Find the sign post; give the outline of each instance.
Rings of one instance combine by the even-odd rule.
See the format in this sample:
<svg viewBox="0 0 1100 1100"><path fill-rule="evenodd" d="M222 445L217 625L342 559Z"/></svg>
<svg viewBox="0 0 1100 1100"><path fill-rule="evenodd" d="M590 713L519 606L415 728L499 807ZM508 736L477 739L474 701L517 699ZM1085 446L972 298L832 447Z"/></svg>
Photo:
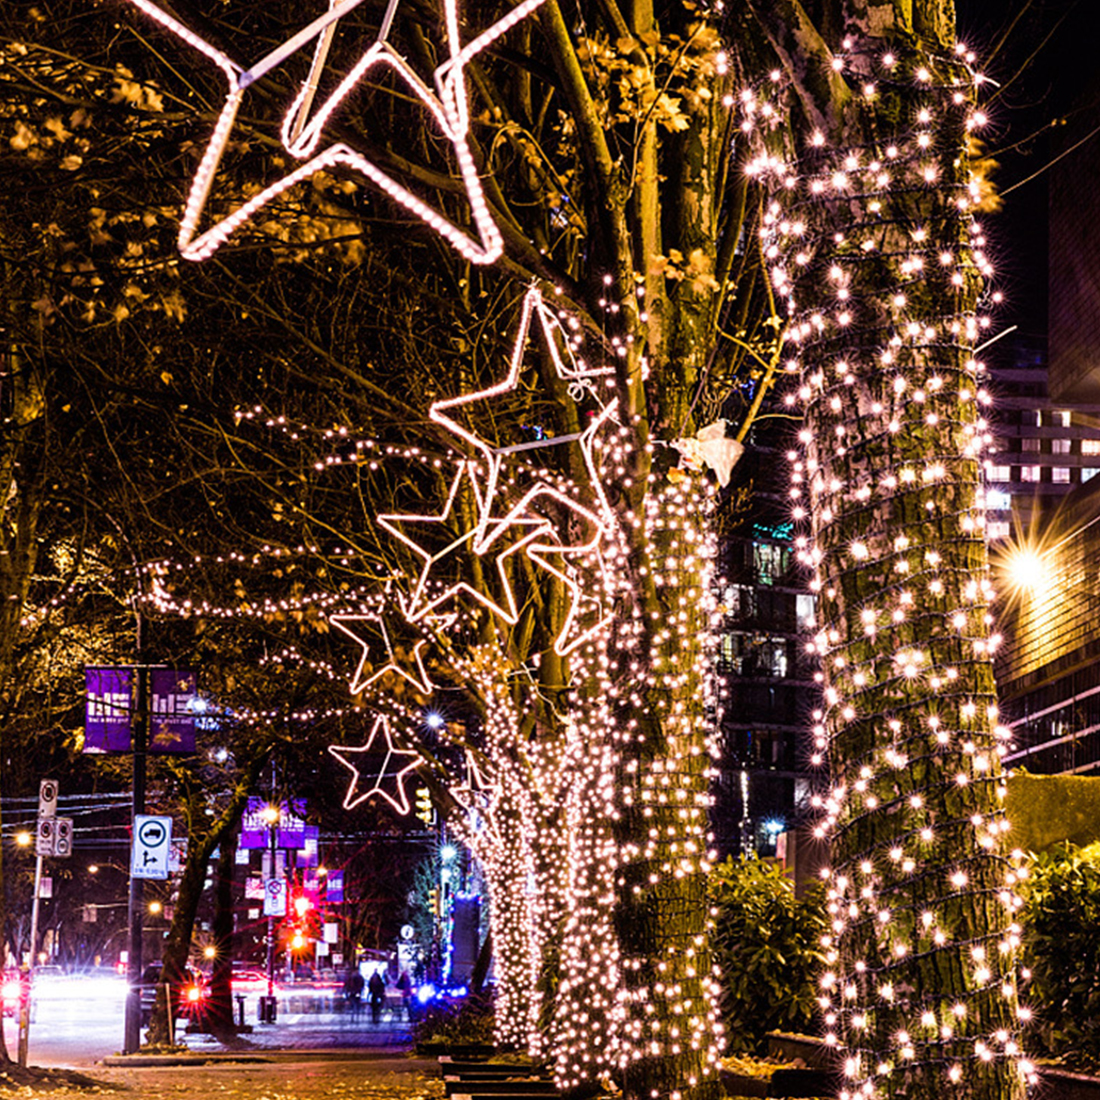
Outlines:
<svg viewBox="0 0 1100 1100"><path fill-rule="evenodd" d="M147 754L151 753L190 753L195 751L196 678L194 672L169 669L162 665L138 664L114 667L90 667L86 669L86 711L84 753L131 752L133 764L134 857L138 855L138 820L145 812ZM143 886L145 878L166 876L139 873L133 860L129 887L129 949L127 955L129 990L126 1002L123 1053L130 1054L139 1050L141 1023L140 984L143 967L142 935L143 909ZM142 650L140 613L138 617L138 655ZM145 867L163 866L158 854ZM144 845L142 858L153 849Z"/></svg>
<svg viewBox="0 0 1100 1100"><path fill-rule="evenodd" d="M18 1062L22 1067L27 1065L29 1038L30 1011L30 997L37 950L39 907L43 881L43 858L47 855L67 856L71 854L72 818L57 818L58 785L55 780L41 780L36 833L36 856L29 950L23 966L26 981L24 993L21 998L18 1027ZM68 840L59 846L58 838L62 830Z"/></svg>

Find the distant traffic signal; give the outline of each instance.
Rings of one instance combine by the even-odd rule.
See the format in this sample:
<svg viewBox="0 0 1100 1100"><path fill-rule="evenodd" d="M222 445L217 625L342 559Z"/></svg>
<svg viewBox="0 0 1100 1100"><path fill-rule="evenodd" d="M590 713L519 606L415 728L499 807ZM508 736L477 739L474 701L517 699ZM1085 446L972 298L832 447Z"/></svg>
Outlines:
<svg viewBox="0 0 1100 1100"><path fill-rule="evenodd" d="M426 787L418 787L416 791L415 810L416 817L430 827L434 822L435 814L432 802L430 789Z"/></svg>

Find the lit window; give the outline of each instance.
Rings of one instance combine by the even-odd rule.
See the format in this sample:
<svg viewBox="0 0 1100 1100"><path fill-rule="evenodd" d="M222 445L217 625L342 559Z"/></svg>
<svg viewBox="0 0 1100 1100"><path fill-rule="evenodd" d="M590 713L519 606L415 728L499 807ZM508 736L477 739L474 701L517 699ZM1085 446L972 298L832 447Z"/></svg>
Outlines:
<svg viewBox="0 0 1100 1100"><path fill-rule="evenodd" d="M1100 469L1086 467L1081 469L1081 479L1082 483L1089 481L1093 477L1100 471Z"/></svg>
<svg viewBox="0 0 1100 1100"><path fill-rule="evenodd" d="M1071 411L1059 411L1055 413L1055 421L1060 420L1061 427L1070 427L1072 422Z"/></svg>
<svg viewBox="0 0 1100 1100"><path fill-rule="evenodd" d="M994 541L1008 538L1010 534L1010 523L1007 521L992 521L987 523L986 530L989 541Z"/></svg>
<svg viewBox="0 0 1100 1100"><path fill-rule="evenodd" d="M1100 439L1085 439L1081 441L1081 451L1082 455L1100 455Z"/></svg>
<svg viewBox="0 0 1100 1100"><path fill-rule="evenodd" d="M1051 441L1051 450L1053 454L1071 454L1071 441L1068 439L1056 439Z"/></svg>
<svg viewBox="0 0 1100 1100"><path fill-rule="evenodd" d="M1037 465L1025 466L1020 467L1020 480L1026 482L1039 482L1041 479L1041 467Z"/></svg>
<svg viewBox="0 0 1100 1100"><path fill-rule="evenodd" d="M751 618L756 614L755 599L755 593L751 587L743 585L729 585L723 593L723 601L730 616L742 618Z"/></svg>
<svg viewBox="0 0 1100 1100"><path fill-rule="evenodd" d="M770 543L753 543L753 549L755 570L758 583L766 585L770 585L778 583L788 571L790 567L791 552L789 548L782 545Z"/></svg>
<svg viewBox="0 0 1100 1100"><path fill-rule="evenodd" d="M1054 467L1052 470L1052 482L1060 484L1069 484L1071 479L1069 468L1061 467Z"/></svg>
<svg viewBox="0 0 1100 1100"><path fill-rule="evenodd" d="M804 630L813 630L816 624L815 597L805 594L797 594L796 599L796 613L799 629Z"/></svg>
<svg viewBox="0 0 1100 1100"><path fill-rule="evenodd" d="M988 480L995 482L1007 482L1011 481L1011 467L1007 465L995 465L991 464L988 468Z"/></svg>
<svg viewBox="0 0 1100 1100"><path fill-rule="evenodd" d="M1011 496L1007 491L996 489L989 489L986 493L986 503L987 509L997 511L1009 510L1011 507Z"/></svg>
<svg viewBox="0 0 1100 1100"><path fill-rule="evenodd" d="M1034 438L1025 438L1021 440L1021 449L1025 452L1041 452L1041 440Z"/></svg>

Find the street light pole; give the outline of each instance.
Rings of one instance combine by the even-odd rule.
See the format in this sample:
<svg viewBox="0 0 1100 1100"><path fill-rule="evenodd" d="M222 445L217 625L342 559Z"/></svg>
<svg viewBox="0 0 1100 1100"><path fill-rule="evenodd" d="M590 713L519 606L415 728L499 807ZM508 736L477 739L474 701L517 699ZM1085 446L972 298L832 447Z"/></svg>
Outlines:
<svg viewBox="0 0 1100 1100"><path fill-rule="evenodd" d="M277 878L277 829L281 815L280 808L272 802L262 813L268 826L268 872L264 879L265 906L268 910L266 952L267 997L261 999L260 1012L260 1023L276 1023L276 1002L274 988L275 942L275 922L276 918L269 892L269 884Z"/></svg>
<svg viewBox="0 0 1100 1100"><path fill-rule="evenodd" d="M131 868L128 905L129 937L128 972L129 986L125 1009L124 1038L123 1054L135 1053L140 1049L141 1015L141 980L143 968L143 924L144 880L134 875ZM147 666L137 665L137 695L135 720L132 724L133 786L132 805L132 824L145 812L148 735ZM138 649L140 654L140 621L139 617Z"/></svg>

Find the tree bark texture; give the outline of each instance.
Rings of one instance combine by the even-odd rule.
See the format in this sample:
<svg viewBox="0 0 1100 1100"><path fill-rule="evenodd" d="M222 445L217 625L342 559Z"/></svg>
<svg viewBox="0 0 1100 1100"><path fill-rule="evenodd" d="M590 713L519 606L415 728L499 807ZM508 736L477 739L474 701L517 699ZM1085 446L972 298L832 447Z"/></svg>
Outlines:
<svg viewBox="0 0 1100 1100"><path fill-rule="evenodd" d="M787 369L798 374L805 419L791 493L796 517L809 520L810 538L800 543L819 601L815 647L822 662L826 704L815 733L817 760L830 766L821 830L831 838L829 967L822 981L822 1004L830 1035L844 1046L848 1084L842 1096L1015 1100L1024 1093L1014 972L1019 900L1007 851L1000 758L1005 731L998 725L991 659L989 598L980 469L986 395L974 349L983 337L984 238L972 212L965 144L973 117L974 76L958 56L909 47L901 40L852 43L837 65L854 92L842 124L798 136L784 164L756 165L777 181L777 196L765 232L775 280L791 306Z"/></svg>

